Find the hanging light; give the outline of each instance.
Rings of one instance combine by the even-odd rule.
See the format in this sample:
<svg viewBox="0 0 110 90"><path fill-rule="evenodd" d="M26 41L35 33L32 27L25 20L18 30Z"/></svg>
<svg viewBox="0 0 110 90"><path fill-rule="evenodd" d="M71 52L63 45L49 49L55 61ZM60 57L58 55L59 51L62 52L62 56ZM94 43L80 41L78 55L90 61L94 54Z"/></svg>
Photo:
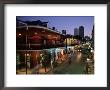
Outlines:
<svg viewBox="0 0 110 90"><path fill-rule="evenodd" d="M26 55L29 56L29 54Z"/></svg>
<svg viewBox="0 0 110 90"><path fill-rule="evenodd" d="M37 32L35 32L35 35L37 35Z"/></svg>
<svg viewBox="0 0 110 90"><path fill-rule="evenodd" d="M90 51L93 52L93 50Z"/></svg>
<svg viewBox="0 0 110 90"><path fill-rule="evenodd" d="M90 61L89 57L88 59L87 57L87 61Z"/></svg>
<svg viewBox="0 0 110 90"><path fill-rule="evenodd" d="M21 33L17 34L20 36L21 36Z"/></svg>

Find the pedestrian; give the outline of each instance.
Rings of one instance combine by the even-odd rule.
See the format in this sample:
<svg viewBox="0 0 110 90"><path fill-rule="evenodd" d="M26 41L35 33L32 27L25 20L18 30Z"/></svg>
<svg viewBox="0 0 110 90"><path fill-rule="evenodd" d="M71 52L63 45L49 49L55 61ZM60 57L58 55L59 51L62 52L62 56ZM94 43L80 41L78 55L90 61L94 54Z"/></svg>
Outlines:
<svg viewBox="0 0 110 90"><path fill-rule="evenodd" d="M40 64L37 64L32 71L32 74L39 74Z"/></svg>
<svg viewBox="0 0 110 90"><path fill-rule="evenodd" d="M71 53L69 51L68 56L68 61L70 65L71 63Z"/></svg>
<svg viewBox="0 0 110 90"><path fill-rule="evenodd" d="M53 70L53 58L51 61L51 67Z"/></svg>
<svg viewBox="0 0 110 90"><path fill-rule="evenodd" d="M89 67L87 62L86 61L85 72L87 75L88 73L88 69Z"/></svg>
<svg viewBox="0 0 110 90"><path fill-rule="evenodd" d="M36 69L36 74L39 74L40 64L37 64Z"/></svg>
<svg viewBox="0 0 110 90"><path fill-rule="evenodd" d="M71 64L71 58L69 61L69 64Z"/></svg>

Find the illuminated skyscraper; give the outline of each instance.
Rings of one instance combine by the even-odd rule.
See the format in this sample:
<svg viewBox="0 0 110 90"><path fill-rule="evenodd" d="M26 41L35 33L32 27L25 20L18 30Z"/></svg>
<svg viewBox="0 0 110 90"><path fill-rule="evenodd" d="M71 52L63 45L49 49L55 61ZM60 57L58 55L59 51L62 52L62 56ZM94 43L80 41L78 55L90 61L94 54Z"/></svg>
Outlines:
<svg viewBox="0 0 110 90"><path fill-rule="evenodd" d="M79 28L79 36L82 38L84 38L84 28L85 27L81 26Z"/></svg>
<svg viewBox="0 0 110 90"><path fill-rule="evenodd" d="M79 34L79 29L78 28L74 28L74 36L80 35Z"/></svg>

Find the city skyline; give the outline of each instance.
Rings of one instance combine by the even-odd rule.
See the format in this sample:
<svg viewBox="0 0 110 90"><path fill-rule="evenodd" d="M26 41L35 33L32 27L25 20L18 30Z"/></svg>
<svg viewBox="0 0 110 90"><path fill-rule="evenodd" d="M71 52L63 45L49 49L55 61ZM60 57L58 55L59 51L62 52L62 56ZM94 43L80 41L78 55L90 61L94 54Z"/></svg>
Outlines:
<svg viewBox="0 0 110 90"><path fill-rule="evenodd" d="M86 17L76 16L78 17L70 16L43 16L37 17L39 16L34 17L30 16L22 16L18 17L17 15L16 22L16 74L94 74L94 17L90 16ZM76 31L73 29L76 28ZM85 38L84 35L84 31L85 33ZM70 34L71 35L66 35L66 34ZM32 26L27 26L30 25ZM59 32L56 31L61 31ZM67 33L64 32L66 31ZM62 34L60 33L61 32L62 32Z"/></svg>
<svg viewBox="0 0 110 90"><path fill-rule="evenodd" d="M55 27L58 31L62 32L62 30L66 30L67 31L67 35L68 34L74 35L74 28L79 28L79 26L84 26L84 36L90 36L91 38L91 35L94 23L94 16L17 16L17 19L24 21L35 21L40 20L44 22L48 22L48 24L47 24L49 28Z"/></svg>

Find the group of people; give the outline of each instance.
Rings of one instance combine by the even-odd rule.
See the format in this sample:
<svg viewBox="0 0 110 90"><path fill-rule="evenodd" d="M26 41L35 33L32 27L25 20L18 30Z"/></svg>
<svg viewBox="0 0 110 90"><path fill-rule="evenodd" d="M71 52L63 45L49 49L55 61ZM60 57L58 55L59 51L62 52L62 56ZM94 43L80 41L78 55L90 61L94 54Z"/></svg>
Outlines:
<svg viewBox="0 0 110 90"><path fill-rule="evenodd" d="M39 70L43 65L45 69L45 72L46 72L46 66L47 66L46 64L49 64L50 61L50 66L52 70L54 68L54 63L55 63L55 61L57 62L57 60L54 60L54 58L52 58L51 54L48 53L48 52L45 51L41 54L41 56L40 56L41 58L40 59L41 59L39 64L36 65L36 67L33 69L34 73L37 73L38 74L39 73ZM73 50L69 48L65 54L66 55L66 59L70 65L71 64L73 58L73 54L74 54ZM60 53L58 54L58 58L62 59L61 57L62 57ZM62 60L60 60L62 62ZM48 56L47 53L48 53ZM55 57L55 55L54 56ZM48 59L50 59L48 60ZM51 60L49 61L49 60ZM56 58L55 58L56 59ZM36 71L36 72L35 72Z"/></svg>

